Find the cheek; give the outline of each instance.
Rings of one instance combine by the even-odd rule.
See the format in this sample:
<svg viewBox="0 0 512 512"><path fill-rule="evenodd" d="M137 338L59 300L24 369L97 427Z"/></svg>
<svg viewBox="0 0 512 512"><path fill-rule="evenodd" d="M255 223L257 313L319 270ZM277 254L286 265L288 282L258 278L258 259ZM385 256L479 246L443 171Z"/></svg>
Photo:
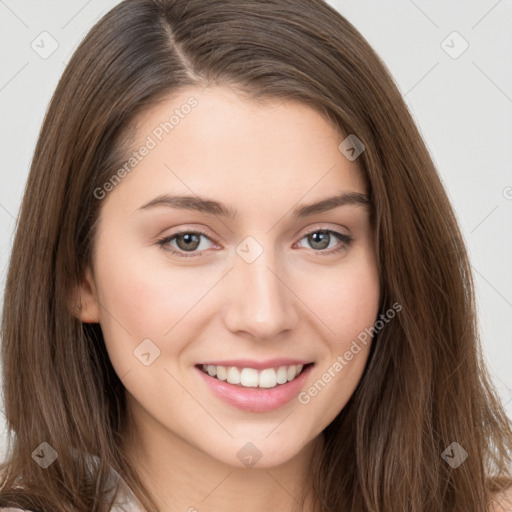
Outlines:
<svg viewBox="0 0 512 512"><path fill-rule="evenodd" d="M331 272L327 279L317 284L321 286L314 295L316 314L328 328L324 327L328 355L319 368L319 378L303 394L300 400L302 404L309 404L315 408L323 425L328 425L344 407L357 387L367 362L372 341L369 329L374 326L379 310L380 286L377 266L370 252L368 257L364 254L341 267L338 272Z"/></svg>
<svg viewBox="0 0 512 512"><path fill-rule="evenodd" d="M373 259L362 254L341 265L336 269L330 268L314 274L307 280L301 279L301 294L307 305L323 326L323 330L331 344L341 350L360 334L364 329L373 325L377 318L379 308L380 290L378 271Z"/></svg>
<svg viewBox="0 0 512 512"><path fill-rule="evenodd" d="M203 273L197 268L173 267L164 258L147 258L148 249L127 251L128 255L116 248L121 244L105 243L99 246L96 258L96 277L100 307L100 323L109 355L115 368L122 374L134 367L138 368L139 364L134 357L134 350L146 339L152 340L161 352L161 357L155 360L156 366L163 364L165 360L178 354L185 346L187 337L183 335L183 328L190 328L190 318L197 318L201 300L215 282L214 276Z"/></svg>
<svg viewBox="0 0 512 512"><path fill-rule="evenodd" d="M115 249L105 246L104 250L98 253L98 281L100 285L100 298L106 310L134 336L149 336L161 337L200 300L212 279L196 268L174 267L166 262L165 256L147 258L148 247L140 251L133 251L130 256L116 254Z"/></svg>

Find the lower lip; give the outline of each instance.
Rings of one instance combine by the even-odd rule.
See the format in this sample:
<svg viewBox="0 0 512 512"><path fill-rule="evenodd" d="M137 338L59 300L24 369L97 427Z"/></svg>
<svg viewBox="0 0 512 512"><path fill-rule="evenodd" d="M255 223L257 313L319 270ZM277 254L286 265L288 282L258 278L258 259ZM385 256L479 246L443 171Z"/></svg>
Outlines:
<svg viewBox="0 0 512 512"><path fill-rule="evenodd" d="M284 384L271 388L247 388L230 384L225 381L221 381L214 377L212 377L196 367L195 368L209 388L214 394L228 404L243 410L251 412L267 412L275 410L285 405L298 395L307 378L313 365L312 364L305 368L297 378Z"/></svg>

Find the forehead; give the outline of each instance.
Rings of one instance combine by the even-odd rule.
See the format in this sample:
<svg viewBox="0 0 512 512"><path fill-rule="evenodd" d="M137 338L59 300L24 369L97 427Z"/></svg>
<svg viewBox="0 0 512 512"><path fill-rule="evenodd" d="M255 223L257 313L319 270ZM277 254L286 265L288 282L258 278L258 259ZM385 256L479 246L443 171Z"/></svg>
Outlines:
<svg viewBox="0 0 512 512"><path fill-rule="evenodd" d="M221 87L212 87L204 89L189 88L164 99L138 117L133 127L134 136L126 154L126 161L132 160L133 166L111 195L124 195L127 201L131 197L141 205L158 195L167 194L200 195L217 198L223 202L235 205L237 210L253 205L263 208L268 202L300 200L302 196L308 204L315 199L345 191L365 192L364 180L357 161L349 161L338 148L343 139L339 131L313 108L299 102L288 100L255 100L244 97L230 89Z"/></svg>

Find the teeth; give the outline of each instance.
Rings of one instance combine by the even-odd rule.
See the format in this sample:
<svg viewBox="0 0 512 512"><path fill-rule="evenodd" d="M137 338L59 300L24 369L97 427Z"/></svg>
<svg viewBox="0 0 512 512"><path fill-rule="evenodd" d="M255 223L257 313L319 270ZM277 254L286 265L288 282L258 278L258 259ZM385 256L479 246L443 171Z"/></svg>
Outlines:
<svg viewBox="0 0 512 512"><path fill-rule="evenodd" d="M288 381L292 380L295 378L297 371L296 367L294 366L289 366L287 370L287 377Z"/></svg>
<svg viewBox="0 0 512 512"><path fill-rule="evenodd" d="M240 374L240 382L242 386L249 387L257 387L259 380L258 375L258 371L254 369L250 368L243 368Z"/></svg>
<svg viewBox="0 0 512 512"><path fill-rule="evenodd" d="M225 367L219 366L217 367L216 368L216 376L218 379L222 381L226 381L227 379L227 371Z"/></svg>
<svg viewBox="0 0 512 512"><path fill-rule="evenodd" d="M251 368L247 368L227 367L211 365L202 365L202 370L209 375L222 381L226 381L231 384L247 387L274 388L279 384L283 384L296 378L303 369L303 365L299 365L281 366L277 368L268 368L261 371Z"/></svg>
<svg viewBox="0 0 512 512"><path fill-rule="evenodd" d="M236 367L229 367L227 371L227 382L233 384L239 384L241 383L241 379L240 372Z"/></svg>
<svg viewBox="0 0 512 512"><path fill-rule="evenodd" d="M283 366L279 367L276 375L277 377L277 383L279 384L283 384L287 382L288 381L287 374L287 368L286 366Z"/></svg>
<svg viewBox="0 0 512 512"><path fill-rule="evenodd" d="M277 384L277 371L272 368L262 370L259 374L258 386L262 388L274 388Z"/></svg>

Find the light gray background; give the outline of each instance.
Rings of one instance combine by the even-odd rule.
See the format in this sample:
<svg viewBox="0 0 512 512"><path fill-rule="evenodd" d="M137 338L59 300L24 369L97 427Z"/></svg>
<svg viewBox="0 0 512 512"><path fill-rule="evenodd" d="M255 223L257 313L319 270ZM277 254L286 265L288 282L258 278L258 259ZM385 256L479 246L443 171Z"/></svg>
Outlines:
<svg viewBox="0 0 512 512"><path fill-rule="evenodd" d="M353 23L367 39L390 69L426 141L454 206L469 249L475 276L483 350L509 415L512 416L512 337L507 323L512 315L512 33L512 0L453 1L399 0L331 0L331 4ZM5 278L15 224L36 140L48 103L66 63L82 38L97 20L120 1L116 0L0 0L0 281L2 303ZM41 47L41 33L46 31L59 43L56 51L45 60L30 47L33 41ZM5 451L5 424L3 416L0 420L0 457ZM45 39L45 49L50 49L50 39ZM469 45L466 51L458 55L465 45Z"/></svg>

